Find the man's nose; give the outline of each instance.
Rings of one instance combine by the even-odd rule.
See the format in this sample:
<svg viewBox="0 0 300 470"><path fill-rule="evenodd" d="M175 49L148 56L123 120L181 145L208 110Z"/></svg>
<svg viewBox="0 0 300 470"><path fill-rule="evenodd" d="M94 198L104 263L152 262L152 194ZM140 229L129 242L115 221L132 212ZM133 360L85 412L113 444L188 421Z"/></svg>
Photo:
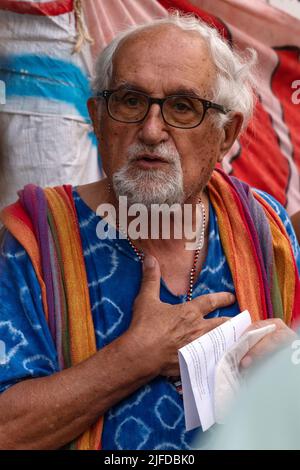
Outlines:
<svg viewBox="0 0 300 470"><path fill-rule="evenodd" d="M164 122L160 107L158 104L152 104L146 117L142 123L140 124L140 128L138 136L141 141L150 145L158 144L167 140L168 138L167 124Z"/></svg>

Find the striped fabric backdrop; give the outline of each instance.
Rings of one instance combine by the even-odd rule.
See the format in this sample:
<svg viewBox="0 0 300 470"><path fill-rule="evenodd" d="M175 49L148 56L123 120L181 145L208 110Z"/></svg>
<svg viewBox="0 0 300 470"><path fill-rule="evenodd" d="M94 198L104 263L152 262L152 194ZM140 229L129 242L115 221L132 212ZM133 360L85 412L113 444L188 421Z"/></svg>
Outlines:
<svg viewBox="0 0 300 470"><path fill-rule="evenodd" d="M95 182L100 176L100 169L96 143L86 105L87 99L90 95L90 83L92 68L92 59L89 43L84 44L79 53L73 53L76 44L78 31L73 6L73 0L39 1L27 1L0 0L0 79L6 83L6 104L0 107L0 149L3 160L3 170L0 176L0 187L5 187L5 196L1 201L2 205L14 200L18 189L31 182L44 186L67 183Z"/></svg>

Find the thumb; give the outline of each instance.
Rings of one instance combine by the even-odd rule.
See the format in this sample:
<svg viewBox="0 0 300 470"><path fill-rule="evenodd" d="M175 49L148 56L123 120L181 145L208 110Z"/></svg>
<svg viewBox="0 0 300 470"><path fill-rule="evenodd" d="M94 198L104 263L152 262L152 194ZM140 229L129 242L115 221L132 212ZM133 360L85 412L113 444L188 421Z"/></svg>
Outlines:
<svg viewBox="0 0 300 470"><path fill-rule="evenodd" d="M139 295L150 295L153 297L159 298L160 294L160 279L161 273L159 264L156 258L151 255L145 255L143 266L143 277Z"/></svg>

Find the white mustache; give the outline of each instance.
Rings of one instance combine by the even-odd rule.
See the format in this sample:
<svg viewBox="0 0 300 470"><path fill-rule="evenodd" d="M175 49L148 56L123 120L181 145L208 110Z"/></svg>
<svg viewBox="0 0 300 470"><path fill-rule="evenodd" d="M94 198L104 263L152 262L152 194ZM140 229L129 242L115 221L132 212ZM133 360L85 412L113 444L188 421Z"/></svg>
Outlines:
<svg viewBox="0 0 300 470"><path fill-rule="evenodd" d="M175 149L169 145L161 143L155 146L149 146L141 143L137 143L130 146L127 152L129 162L135 161L140 155L145 154L150 154L155 155L170 163L180 163L180 156L176 149Z"/></svg>

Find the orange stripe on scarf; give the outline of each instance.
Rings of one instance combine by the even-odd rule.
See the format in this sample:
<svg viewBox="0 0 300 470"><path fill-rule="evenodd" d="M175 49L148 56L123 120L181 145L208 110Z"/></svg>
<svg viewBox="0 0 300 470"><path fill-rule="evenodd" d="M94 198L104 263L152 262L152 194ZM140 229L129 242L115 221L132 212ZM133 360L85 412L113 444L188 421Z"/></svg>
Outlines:
<svg viewBox="0 0 300 470"><path fill-rule="evenodd" d="M87 359L97 352L94 327L89 297L88 285L80 235L76 212L72 198L70 187L59 187L55 188L48 188L44 190L48 205L48 209L51 213L62 257L70 334L70 346L72 366L77 364ZM1 216L6 227L25 249L31 259L42 293L42 298L45 314L48 321L47 295L43 278L40 250L31 220L21 204L17 202L2 211ZM101 438L103 426L103 417L99 417L98 421L89 429L79 436L75 443L75 448L79 450L98 450L101 446Z"/></svg>
<svg viewBox="0 0 300 470"><path fill-rule="evenodd" d="M49 188L45 189L45 193L50 210L52 214L61 251L64 270L64 279L67 280L66 285L66 293L68 308L69 327L71 342L70 348L72 361L73 366L92 356L97 351L96 346L95 334L90 303L88 285L76 212L73 204L65 191L61 186L53 189ZM87 450L91 449L96 450L100 445L101 434L103 426L103 418L100 418L97 424L92 427L80 436L76 443L76 448L80 450Z"/></svg>
<svg viewBox="0 0 300 470"><path fill-rule="evenodd" d="M262 205L268 218L273 239L274 253L275 262L278 276L282 300L284 316L284 320L287 325L291 325L294 315L294 309L297 279L296 280L297 270L290 241L283 224L281 220L273 209L259 194L255 193L254 196Z"/></svg>
<svg viewBox="0 0 300 470"><path fill-rule="evenodd" d="M231 272L235 288L237 300L241 310L248 309L251 315L252 321L256 321L266 318L265 309L265 305L261 303L262 282L260 277L256 259L257 259L255 250L244 221L242 213L237 200L230 186L219 173L214 172L208 186L210 199L216 213L219 227L220 237Z"/></svg>
<svg viewBox="0 0 300 470"><path fill-rule="evenodd" d="M251 315L252 321L267 318L266 307L261 271L256 252L243 212L242 206L234 187L223 177L221 172L214 171L208 186L210 198L217 216L220 236L224 250L232 275L236 292L236 296L241 310L248 309ZM282 221L266 201L258 193L253 192L254 197L261 205L269 221L272 238L275 267L279 283L279 288L283 306L284 321L288 326L295 325L296 318L300 316L300 300L299 277L290 241Z"/></svg>

